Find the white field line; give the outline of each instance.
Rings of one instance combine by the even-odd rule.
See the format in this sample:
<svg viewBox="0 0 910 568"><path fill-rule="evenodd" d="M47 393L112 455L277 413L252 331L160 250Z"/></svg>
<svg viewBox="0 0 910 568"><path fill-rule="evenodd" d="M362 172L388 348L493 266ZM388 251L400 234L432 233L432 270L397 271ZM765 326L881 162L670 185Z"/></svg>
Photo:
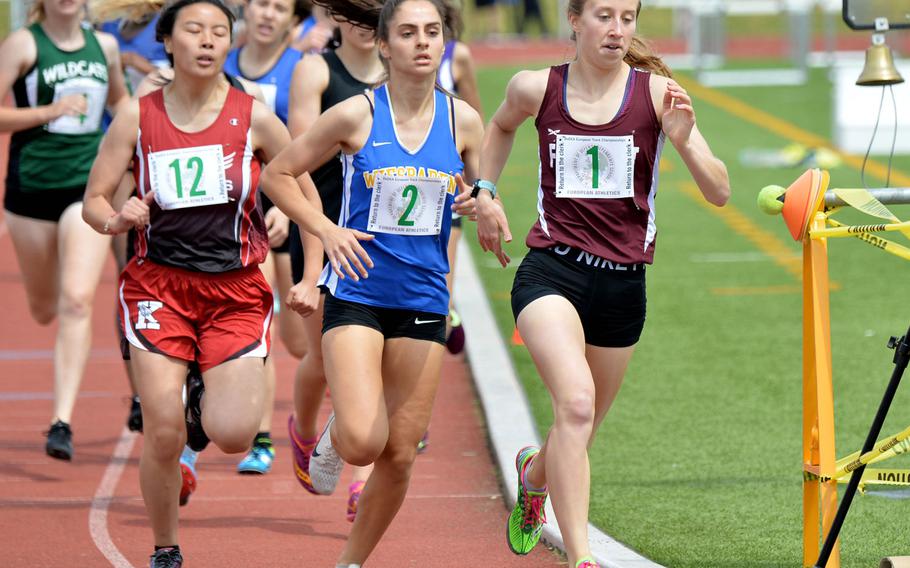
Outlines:
<svg viewBox="0 0 910 568"><path fill-rule="evenodd" d="M113 542L108 531L107 519L109 506L113 499L117 485L122 474L135 442L137 434L124 427L113 453L92 501L89 516L89 526L91 537L98 549L115 568L134 568L132 564L126 559Z"/></svg>

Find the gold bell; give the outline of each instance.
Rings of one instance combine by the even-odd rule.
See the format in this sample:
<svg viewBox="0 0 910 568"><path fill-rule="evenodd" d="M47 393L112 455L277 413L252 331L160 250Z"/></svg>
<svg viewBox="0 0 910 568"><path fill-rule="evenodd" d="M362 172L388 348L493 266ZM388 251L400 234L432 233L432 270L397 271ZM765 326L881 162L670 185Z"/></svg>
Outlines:
<svg viewBox="0 0 910 568"><path fill-rule="evenodd" d="M880 43L876 42L868 48L865 53L865 62L864 67L860 76L855 83L860 86L877 86L892 85L904 82L904 80L896 68L893 59L891 50L883 41Z"/></svg>

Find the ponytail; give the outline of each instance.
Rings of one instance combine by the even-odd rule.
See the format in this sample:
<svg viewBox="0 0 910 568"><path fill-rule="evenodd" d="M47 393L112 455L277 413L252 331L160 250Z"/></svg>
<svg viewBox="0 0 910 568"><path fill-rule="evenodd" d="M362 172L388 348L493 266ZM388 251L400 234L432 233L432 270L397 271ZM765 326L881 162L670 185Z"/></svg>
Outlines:
<svg viewBox="0 0 910 568"><path fill-rule="evenodd" d="M634 68L638 68L643 69L657 75L672 78L672 72L660 57L654 52L650 43L637 35L633 36L630 48L624 59L627 64Z"/></svg>

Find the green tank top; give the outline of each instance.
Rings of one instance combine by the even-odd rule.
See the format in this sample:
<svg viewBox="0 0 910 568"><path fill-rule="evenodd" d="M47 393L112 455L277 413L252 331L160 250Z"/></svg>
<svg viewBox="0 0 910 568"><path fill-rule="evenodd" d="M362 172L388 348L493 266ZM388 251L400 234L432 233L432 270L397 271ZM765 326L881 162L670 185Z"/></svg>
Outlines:
<svg viewBox="0 0 910 568"><path fill-rule="evenodd" d="M39 24L35 23L28 28L34 37L37 48L36 62L32 68L15 82L13 89L17 108L36 107L52 104L65 95L76 94L86 98L87 112L79 116L64 116L34 128L14 133L11 139L9 168L7 182L26 192L32 192L81 187L85 185L103 133L101 123L108 96L108 75L107 60L93 30L83 27L84 47L74 51L63 51L54 44Z"/></svg>

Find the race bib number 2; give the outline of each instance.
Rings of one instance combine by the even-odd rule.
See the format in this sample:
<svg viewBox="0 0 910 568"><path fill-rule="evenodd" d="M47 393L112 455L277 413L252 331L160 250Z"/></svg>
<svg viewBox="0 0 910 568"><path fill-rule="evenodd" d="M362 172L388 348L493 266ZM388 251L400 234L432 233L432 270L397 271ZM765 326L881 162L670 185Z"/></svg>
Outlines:
<svg viewBox="0 0 910 568"><path fill-rule="evenodd" d="M556 181L555 196L562 198L593 198L610 199L629 198L634 196L634 169L635 159L638 149L634 145L633 136L595 136L557 135L556 148Z"/></svg>
<svg viewBox="0 0 910 568"><path fill-rule="evenodd" d="M169 150L151 153L148 157L151 188L155 191L155 200L162 209L169 210L227 203L228 198L223 151L220 144L206 146Z"/></svg>
<svg viewBox="0 0 910 568"><path fill-rule="evenodd" d="M375 180L371 203L368 230L374 232L409 235L438 235L441 230L449 180L445 178L414 177L378 175Z"/></svg>

